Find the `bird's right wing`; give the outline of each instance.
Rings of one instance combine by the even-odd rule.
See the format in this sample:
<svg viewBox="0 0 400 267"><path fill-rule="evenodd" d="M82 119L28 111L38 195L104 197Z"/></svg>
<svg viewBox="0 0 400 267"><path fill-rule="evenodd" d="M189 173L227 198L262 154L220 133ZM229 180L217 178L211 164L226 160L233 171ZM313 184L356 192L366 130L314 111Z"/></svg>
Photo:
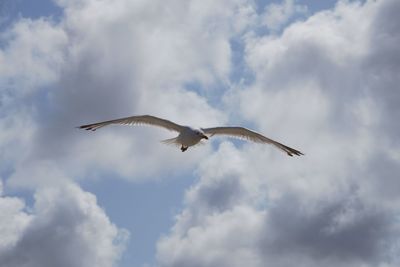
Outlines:
<svg viewBox="0 0 400 267"><path fill-rule="evenodd" d="M271 139L251 130L247 129L243 127L215 127L213 128L204 128L202 129L205 134L210 134L210 136L217 135L224 135L248 140L259 143L264 143L271 144L285 152L290 156L297 155L297 156L304 155L303 153L280 143Z"/></svg>
<svg viewBox="0 0 400 267"><path fill-rule="evenodd" d="M149 115L142 115L140 116L134 116L117 119L90 124L79 126L78 128L95 131L100 128L111 124L134 125L151 125L161 127L173 131L179 132L185 127L168 120Z"/></svg>

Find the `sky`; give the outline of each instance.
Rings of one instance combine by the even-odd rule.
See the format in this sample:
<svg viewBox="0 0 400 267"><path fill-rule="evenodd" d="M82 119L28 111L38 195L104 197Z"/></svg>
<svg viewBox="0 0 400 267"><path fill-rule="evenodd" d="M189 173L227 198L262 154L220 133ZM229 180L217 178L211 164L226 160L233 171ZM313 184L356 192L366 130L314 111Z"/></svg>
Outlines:
<svg viewBox="0 0 400 267"><path fill-rule="evenodd" d="M400 127L396 122L400 115L400 17L400 0L339 1L171 0L37 0L0 0L0 266L11 267L93 266L106 267L202 267L217 266L282 267L291 266L318 267L400 267ZM292 158L270 146L214 137L205 144L182 153L179 149L161 144L159 140L174 137L174 133L149 127L108 127L92 133L74 128L83 124L140 114L153 114L185 125L208 127L223 125L240 125L251 128L303 152L305 156Z"/></svg>

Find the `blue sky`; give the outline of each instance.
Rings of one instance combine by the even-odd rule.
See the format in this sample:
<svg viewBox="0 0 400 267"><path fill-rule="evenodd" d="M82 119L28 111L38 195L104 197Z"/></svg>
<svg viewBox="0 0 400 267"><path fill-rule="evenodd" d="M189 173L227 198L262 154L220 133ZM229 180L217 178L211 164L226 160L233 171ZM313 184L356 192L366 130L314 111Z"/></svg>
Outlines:
<svg viewBox="0 0 400 267"><path fill-rule="evenodd" d="M287 266L295 262L302 266L396 266L400 261L398 257L399 216L397 180L399 162L397 128L392 126L390 117L398 112L395 99L400 97L396 89L398 65L396 42L398 34L390 31L399 21L391 10L400 10L397 1L281 1L256 1L238 0L215 3L211 1L170 2L112 1L6 1L0 5L1 48L0 53L1 117L0 160L5 163L0 169L2 206L7 218L0 222L0 230L6 238L0 246L0 262L8 266L63 266L93 264L100 259L102 266L262 266L268 261L278 266ZM289 159L273 149L231 140L217 139L210 144L182 153L174 148L163 146L157 141L172 137L161 130L113 127L92 133L82 132L72 128L80 124L147 112L179 122L203 126L222 124L240 124L257 130L306 152L305 159ZM44 262L41 252L28 245L42 242L43 251L55 256ZM63 229L71 235L71 240L62 235L58 238ZM70 255L82 255L73 262ZM19 255L28 255L25 263ZM377 144L372 140L383 135ZM50 241L44 236L57 236Z"/></svg>

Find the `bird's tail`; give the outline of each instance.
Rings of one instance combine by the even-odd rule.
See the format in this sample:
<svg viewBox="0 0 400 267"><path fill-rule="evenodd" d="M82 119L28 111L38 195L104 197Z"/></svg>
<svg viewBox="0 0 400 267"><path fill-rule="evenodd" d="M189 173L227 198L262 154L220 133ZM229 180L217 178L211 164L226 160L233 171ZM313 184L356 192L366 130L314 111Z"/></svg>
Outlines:
<svg viewBox="0 0 400 267"><path fill-rule="evenodd" d="M167 139L161 141L161 143L168 145L171 145L180 146L180 143L177 142L177 137L173 138Z"/></svg>

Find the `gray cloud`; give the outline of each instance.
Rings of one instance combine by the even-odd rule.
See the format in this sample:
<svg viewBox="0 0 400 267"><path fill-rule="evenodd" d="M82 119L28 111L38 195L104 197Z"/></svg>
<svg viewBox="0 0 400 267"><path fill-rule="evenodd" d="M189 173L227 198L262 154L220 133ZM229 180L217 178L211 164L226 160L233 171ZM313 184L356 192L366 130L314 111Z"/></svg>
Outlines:
<svg viewBox="0 0 400 267"><path fill-rule="evenodd" d="M240 109L237 114L257 125L265 134L272 133L305 152L305 157L293 160L282 156L271 149L246 144L242 149L227 149L223 144L211 160L202 164L199 183L186 196L186 208L179 216L170 234L161 239L158 244L158 259L161 266L181 266L194 262L199 266L329 266L397 266L399 262L398 186L397 177L399 161L396 115L398 107L394 105L399 95L396 85L400 76L396 75L399 66L396 29L399 5L397 1L339 2L333 10L317 13L306 20L289 25L280 35L246 37L246 61L256 78L253 84L237 88L230 92L225 105L238 105ZM237 199L226 209L216 209L212 205L205 209L202 203L209 203L209 182L214 176L220 181L238 177L241 188L234 195L222 193L218 196L228 201ZM212 190L212 192L225 192L229 187ZM226 162L240 167L232 170ZM238 153L243 160L234 160ZM243 207L248 209L245 217ZM242 227L231 227L237 223ZM225 182L218 182L222 188ZM221 198L217 203L225 203Z"/></svg>
<svg viewBox="0 0 400 267"><path fill-rule="evenodd" d="M400 110L398 104L400 100L400 93L398 89L400 78L398 74L400 70L400 49L397 44L400 42L400 34L396 29L400 26L400 22L396 15L400 10L400 4L396 1L382 1L382 6L377 12L370 29L368 44L370 52L363 62L363 69L365 72L366 88L369 94L373 97L379 108L378 112L381 112L380 117L380 126L384 127L385 134L390 137L392 144L398 146L399 143L396 137L400 134L399 126L392 121L400 115Z"/></svg>
<svg viewBox="0 0 400 267"><path fill-rule="evenodd" d="M387 250L396 240L391 236L400 234L395 230L394 213L387 210L382 210L378 207L370 206L357 196L357 191L348 192L334 200L318 200L318 206L310 210L307 204L302 203L298 195L293 196L289 194L276 202L273 208L271 208L261 242L261 252L269 254L266 259L292 256L296 258L300 255L314 260L308 264L314 266L324 262L341 266L365 264L375 266L387 260L389 254Z"/></svg>
<svg viewBox="0 0 400 267"><path fill-rule="evenodd" d="M220 212L224 210L229 209L237 203L240 198L242 187L240 183L240 177L230 176L229 179L216 180L212 180L205 184L199 185L191 190L194 190L188 194L192 194L196 199L192 199L190 201L199 202L195 204L197 209L201 207L210 210L215 210Z"/></svg>

